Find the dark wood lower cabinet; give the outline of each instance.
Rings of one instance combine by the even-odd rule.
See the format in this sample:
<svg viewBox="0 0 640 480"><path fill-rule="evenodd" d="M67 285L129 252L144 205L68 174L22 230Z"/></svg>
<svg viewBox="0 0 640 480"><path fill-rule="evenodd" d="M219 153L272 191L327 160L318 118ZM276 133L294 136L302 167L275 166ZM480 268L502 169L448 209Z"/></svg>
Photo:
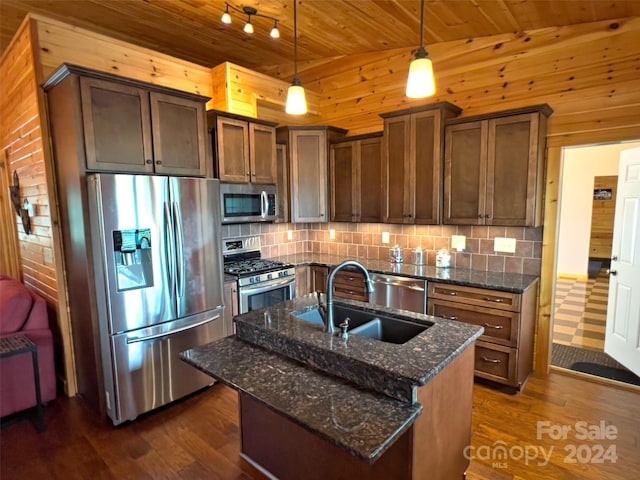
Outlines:
<svg viewBox="0 0 640 480"><path fill-rule="evenodd" d="M523 293L516 293L430 282L428 290L428 314L484 327L484 333L476 343L475 366L475 373L477 377L493 381L521 390L533 370L534 333L537 291L538 287L537 282Z"/></svg>
<svg viewBox="0 0 640 480"><path fill-rule="evenodd" d="M275 412L247 394L239 393L242 455L248 460L266 470L281 480L329 480L365 479L370 480L425 480L442 480L463 479L470 462L464 455L465 447L471 445L474 346L466 350L425 386L418 388L417 401L424 406L424 411L407 431L400 436L378 460L371 464L365 462L315 435L282 415Z"/></svg>

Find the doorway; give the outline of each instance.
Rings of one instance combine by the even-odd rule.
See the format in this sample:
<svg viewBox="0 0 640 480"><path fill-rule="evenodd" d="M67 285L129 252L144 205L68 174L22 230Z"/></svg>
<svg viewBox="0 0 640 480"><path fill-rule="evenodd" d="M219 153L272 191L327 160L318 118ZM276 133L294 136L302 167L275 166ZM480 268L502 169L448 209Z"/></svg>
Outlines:
<svg viewBox="0 0 640 480"><path fill-rule="evenodd" d="M640 146L640 142L621 143L563 148L560 170L560 191L558 211L557 257L553 292L551 366L599 376L640 386L640 378L634 375L604 352L609 282L608 268L611 255L611 239L613 235L613 218L620 151Z"/></svg>

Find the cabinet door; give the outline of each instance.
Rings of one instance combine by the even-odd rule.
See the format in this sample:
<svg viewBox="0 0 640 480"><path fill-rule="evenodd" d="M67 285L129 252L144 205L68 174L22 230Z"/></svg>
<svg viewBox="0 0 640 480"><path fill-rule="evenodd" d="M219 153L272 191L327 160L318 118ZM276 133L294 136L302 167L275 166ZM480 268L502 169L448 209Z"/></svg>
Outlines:
<svg viewBox="0 0 640 480"><path fill-rule="evenodd" d="M310 271L311 275L310 282L310 292L319 292L326 293L326 288L328 276L328 267L318 266L312 266Z"/></svg>
<svg viewBox="0 0 640 480"><path fill-rule="evenodd" d="M359 141L359 160L356 165L359 197L357 203L357 221L376 223L382 221L382 209L383 205L382 184L382 171L383 167L382 158L382 137L368 139Z"/></svg>
<svg viewBox="0 0 640 480"><path fill-rule="evenodd" d="M289 170L287 152L287 146L283 144L277 144L276 148L277 194L277 223L288 223L290 218L289 203Z"/></svg>
<svg viewBox="0 0 640 480"><path fill-rule="evenodd" d="M440 205L442 194L442 179L441 118L441 111L435 110L413 114L412 123L412 145L415 150L412 156L415 166L415 172L412 176L415 180L414 193L410 213L413 213L413 219L415 224L440 224Z"/></svg>
<svg viewBox="0 0 640 480"><path fill-rule="evenodd" d="M275 128L270 126L258 124L249 123L249 135L250 143L249 148L250 160L251 182L258 184L276 184L276 155Z"/></svg>
<svg viewBox="0 0 640 480"><path fill-rule="evenodd" d="M150 96L153 132L153 140L155 172L162 174L190 176L205 176L207 171L206 138L207 140L205 105L200 102L170 95L151 92Z"/></svg>
<svg viewBox="0 0 640 480"><path fill-rule="evenodd" d="M233 321L233 317L238 314L238 305L237 282L233 281L231 282L225 282L223 287L224 297L224 326L223 331L225 337L235 334Z"/></svg>
<svg viewBox="0 0 640 480"><path fill-rule="evenodd" d="M249 128L247 122L235 119L222 117L218 117L216 121L216 133L217 155L218 174L220 181L226 182L243 183L248 183L250 179L249 150Z"/></svg>
<svg viewBox="0 0 640 480"><path fill-rule="evenodd" d="M149 93L143 89L108 81L82 77L80 81L87 169L92 170L152 173L153 169L153 159L152 140L149 105Z"/></svg>
<svg viewBox="0 0 640 480"><path fill-rule="evenodd" d="M487 224L500 225L532 226L534 222L536 185L538 160L537 136L539 114L533 113L493 119L488 121L488 147L486 208Z"/></svg>
<svg viewBox="0 0 640 480"><path fill-rule="evenodd" d="M444 224L451 224L482 225L485 221L485 189L487 148L486 121L479 121L452 125L446 127L445 150L444 197Z"/></svg>
<svg viewBox="0 0 640 480"><path fill-rule="evenodd" d="M386 207L384 213L384 222L389 223L403 223L410 221L408 201L412 194L410 190L411 185L410 168L410 140L411 122L409 114L384 120L384 134L383 138L385 163L384 168L385 179L384 183L385 189Z"/></svg>
<svg viewBox="0 0 640 480"><path fill-rule="evenodd" d="M357 142L347 142L331 145L330 167L331 177L331 221L341 222L346 222L357 221L355 206L354 204L357 197L356 172L356 154Z"/></svg>
<svg viewBox="0 0 640 480"><path fill-rule="evenodd" d="M292 221L298 223L302 222L319 223L328 221L327 208L327 148L326 135L325 131L307 130L291 130L290 134L291 162L291 199Z"/></svg>
<svg viewBox="0 0 640 480"><path fill-rule="evenodd" d="M296 297L300 297L305 295L310 292L310 267L306 266L295 267L295 279L296 283L295 288L295 293Z"/></svg>

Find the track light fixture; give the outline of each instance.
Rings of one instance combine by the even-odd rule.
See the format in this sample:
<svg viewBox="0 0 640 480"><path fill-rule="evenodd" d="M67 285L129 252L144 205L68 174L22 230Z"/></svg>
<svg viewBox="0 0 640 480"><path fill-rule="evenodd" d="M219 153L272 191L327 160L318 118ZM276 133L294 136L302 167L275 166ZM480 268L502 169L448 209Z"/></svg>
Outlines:
<svg viewBox="0 0 640 480"><path fill-rule="evenodd" d="M247 20L243 28L243 31L249 34L255 33L252 21L252 17L259 17L268 19L273 21L274 25L270 32L270 36L275 39L280 38L280 33L278 27L279 20L273 17L258 13L257 9L249 6L245 6L241 9L234 6L225 1L226 9L220 20L226 24L230 24L233 22L229 11L237 12L247 16Z"/></svg>
<svg viewBox="0 0 640 480"><path fill-rule="evenodd" d="M410 67L406 90L406 95L411 98L422 98L430 96L435 93L435 82L432 63L424 46L424 21L425 1L421 0L420 42L420 46L416 54L415 59L411 62Z"/></svg>

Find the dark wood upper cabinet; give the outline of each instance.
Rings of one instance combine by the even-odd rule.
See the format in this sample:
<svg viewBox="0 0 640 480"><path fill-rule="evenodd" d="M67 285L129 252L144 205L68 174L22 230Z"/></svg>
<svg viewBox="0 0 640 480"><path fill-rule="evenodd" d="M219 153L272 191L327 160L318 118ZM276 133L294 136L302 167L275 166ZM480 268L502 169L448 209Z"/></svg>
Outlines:
<svg viewBox="0 0 640 480"><path fill-rule="evenodd" d="M477 117L448 121L445 141L444 224L524 226L539 226L542 222L542 194L547 120L552 111L547 105L543 105Z"/></svg>
<svg viewBox="0 0 640 480"><path fill-rule="evenodd" d="M291 222L298 223L325 223L329 220L328 189L328 165L329 143L346 135L347 131L333 127L321 126L292 126L277 128L278 143L286 144L286 151L288 158L287 164L290 169L290 198Z"/></svg>
<svg viewBox="0 0 640 480"><path fill-rule="evenodd" d="M288 223L290 220L290 196L289 191L290 179L287 152L287 146L284 144L276 144L276 160L277 180L276 184L277 190L277 200L278 204L277 209L277 223Z"/></svg>
<svg viewBox="0 0 640 480"><path fill-rule="evenodd" d="M442 199L442 174L444 125L445 121L458 115L461 109L447 102L439 103L381 115L384 120L383 151L383 189L384 195L383 220L387 223L428 224L439 224Z"/></svg>
<svg viewBox="0 0 640 480"><path fill-rule="evenodd" d="M89 70L77 71L81 75L79 79L82 120L84 135L86 166L87 170L102 171L203 176L207 173L205 97L176 95L173 91L159 91L154 87L140 86L140 83L104 74L95 75Z"/></svg>
<svg viewBox="0 0 640 480"><path fill-rule="evenodd" d="M187 99L179 98L166 94L151 92L150 99L153 137L155 172L160 174L205 176L206 172L207 146L205 104Z"/></svg>
<svg viewBox="0 0 640 480"><path fill-rule="evenodd" d="M218 111L211 110L207 112L209 128L214 129L213 144L217 176L222 182L268 184L276 184L277 177L276 158L276 142L275 123L265 122L250 118Z"/></svg>
<svg viewBox="0 0 640 480"><path fill-rule="evenodd" d="M330 167L331 179L330 187L331 203L331 220L349 222L380 222L382 217L382 133L351 137L346 137L331 145Z"/></svg>

